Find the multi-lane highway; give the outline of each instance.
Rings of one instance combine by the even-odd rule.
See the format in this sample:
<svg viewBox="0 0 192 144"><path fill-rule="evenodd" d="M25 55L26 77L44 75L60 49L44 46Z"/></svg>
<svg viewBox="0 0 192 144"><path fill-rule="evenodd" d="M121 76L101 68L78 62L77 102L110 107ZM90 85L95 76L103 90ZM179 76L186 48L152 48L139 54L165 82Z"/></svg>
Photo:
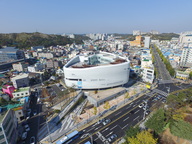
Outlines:
<svg viewBox="0 0 192 144"><path fill-rule="evenodd" d="M84 129L83 128L83 133L79 138L72 142L72 143L76 144L77 143L84 144L85 142L93 140L93 142L98 144L102 143L111 143L118 139L119 138L125 135L126 130L130 127L135 125L143 120L144 114L144 110L143 108L139 108L139 105L145 101L146 100L148 100L147 104L148 106L148 110L152 111L156 104L166 100L167 95L167 87L170 87L170 92L175 91L181 89L180 87L176 86L173 84L160 84L157 88L153 90L139 98L132 102L113 112L113 113L106 117L104 118L106 119L110 119L111 121L108 125L104 125L100 123L97 122L91 125ZM109 137L114 134L118 135L116 136L118 137L114 139L110 142L108 140ZM190 86L192 85L185 85L181 88L185 88ZM148 114L145 115L148 116Z"/></svg>

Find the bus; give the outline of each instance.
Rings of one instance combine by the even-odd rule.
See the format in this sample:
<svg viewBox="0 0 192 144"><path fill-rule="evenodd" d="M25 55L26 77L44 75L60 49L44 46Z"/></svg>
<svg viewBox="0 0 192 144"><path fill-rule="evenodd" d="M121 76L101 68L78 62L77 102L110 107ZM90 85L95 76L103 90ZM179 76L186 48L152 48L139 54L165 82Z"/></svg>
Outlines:
<svg viewBox="0 0 192 144"><path fill-rule="evenodd" d="M76 131L74 131L71 133L63 137L57 141L56 140L56 144L67 144L71 143L71 142L79 137L81 137L79 136L83 133L78 131L74 130Z"/></svg>
<svg viewBox="0 0 192 144"><path fill-rule="evenodd" d="M83 144L91 144L91 142L89 141L86 142L86 143Z"/></svg>

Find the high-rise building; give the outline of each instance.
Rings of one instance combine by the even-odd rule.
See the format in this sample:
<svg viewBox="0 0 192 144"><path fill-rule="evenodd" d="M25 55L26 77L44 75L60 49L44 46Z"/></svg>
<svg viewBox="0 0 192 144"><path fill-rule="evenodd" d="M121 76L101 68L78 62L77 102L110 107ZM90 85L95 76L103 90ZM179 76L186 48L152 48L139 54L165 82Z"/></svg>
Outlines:
<svg viewBox="0 0 192 144"><path fill-rule="evenodd" d="M180 34L179 40L179 44L180 43L186 46L187 45L190 43L192 43L192 31L187 31L189 32L184 32Z"/></svg>
<svg viewBox="0 0 192 144"><path fill-rule="evenodd" d="M182 51L181 59L180 62L180 66L183 67L192 67L192 47L184 47Z"/></svg>
<svg viewBox="0 0 192 144"><path fill-rule="evenodd" d="M150 44L150 37L147 37L146 35L144 42L144 46L145 48L149 48Z"/></svg>

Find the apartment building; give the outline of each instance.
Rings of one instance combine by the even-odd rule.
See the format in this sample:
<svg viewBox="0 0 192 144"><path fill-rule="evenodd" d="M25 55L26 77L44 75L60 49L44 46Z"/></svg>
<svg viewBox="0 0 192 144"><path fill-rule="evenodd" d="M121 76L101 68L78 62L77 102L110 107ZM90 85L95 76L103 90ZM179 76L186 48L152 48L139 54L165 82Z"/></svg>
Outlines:
<svg viewBox="0 0 192 144"><path fill-rule="evenodd" d="M0 115L0 143L3 144L16 144L17 139L18 135L17 126L18 128L17 120L15 114L16 113L12 110L10 109L7 111L1 112ZM2 109L1 107L1 111L3 111Z"/></svg>
<svg viewBox="0 0 192 144"><path fill-rule="evenodd" d="M27 68L29 64L24 62L18 62L20 63L16 63L12 64L13 69L19 72L27 71Z"/></svg>
<svg viewBox="0 0 192 144"><path fill-rule="evenodd" d="M192 47L184 47L182 51L181 59L180 62L180 66L183 67L192 67Z"/></svg>
<svg viewBox="0 0 192 144"><path fill-rule="evenodd" d="M13 84L14 87L17 88L29 86L29 74L28 74L22 73L24 74L21 74L11 78L11 80Z"/></svg>

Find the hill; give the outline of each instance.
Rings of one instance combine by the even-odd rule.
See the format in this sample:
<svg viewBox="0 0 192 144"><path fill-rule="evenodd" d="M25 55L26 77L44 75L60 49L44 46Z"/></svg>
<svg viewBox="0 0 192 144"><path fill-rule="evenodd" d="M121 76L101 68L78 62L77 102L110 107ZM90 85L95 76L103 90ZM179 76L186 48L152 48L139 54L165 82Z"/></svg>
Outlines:
<svg viewBox="0 0 192 144"><path fill-rule="evenodd" d="M35 46L42 45L46 47L51 46L61 45L72 44L74 41L76 44L80 44L84 42L82 41L88 39L88 37L81 35L75 35L75 39L72 39L65 36L49 34L45 34L36 32L34 33L16 33L4 34L0 34L0 47L5 46L13 46L22 49L27 49L31 47L31 46Z"/></svg>

